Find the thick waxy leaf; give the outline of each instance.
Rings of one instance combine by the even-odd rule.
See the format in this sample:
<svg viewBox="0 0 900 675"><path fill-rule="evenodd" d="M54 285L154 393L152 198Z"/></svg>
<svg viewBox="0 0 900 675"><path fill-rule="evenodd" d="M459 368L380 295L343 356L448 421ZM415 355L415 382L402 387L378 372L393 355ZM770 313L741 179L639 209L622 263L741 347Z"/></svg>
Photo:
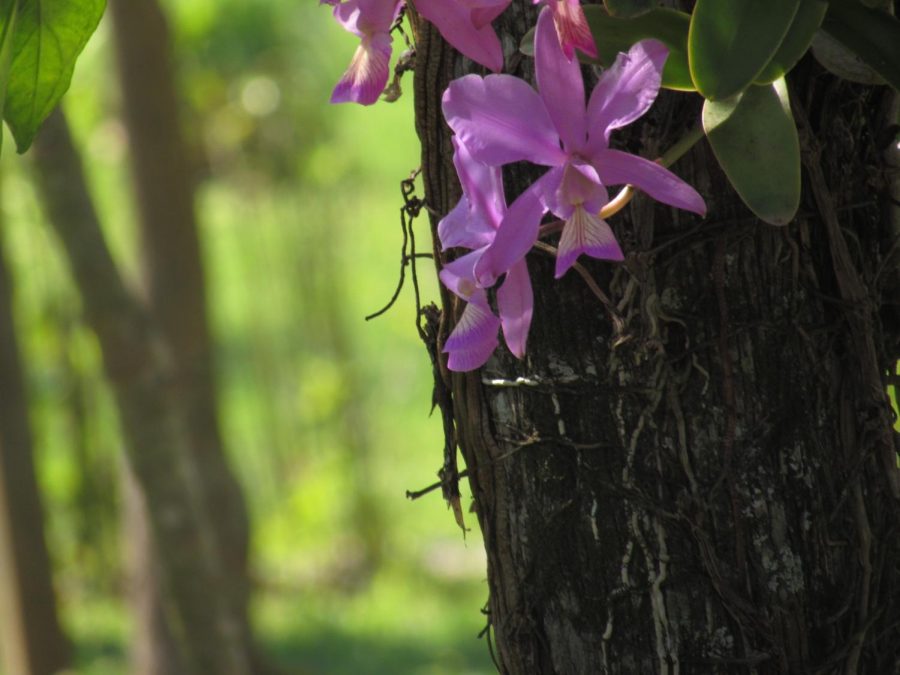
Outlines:
<svg viewBox="0 0 900 675"><path fill-rule="evenodd" d="M610 15L620 18L629 18L637 16L646 12L658 5L657 0L604 0L603 3Z"/></svg>
<svg viewBox="0 0 900 675"><path fill-rule="evenodd" d="M39 126L57 104L69 86L76 59L99 22L105 8L105 0L29 0L20 3L18 19L13 36L11 62L7 87L4 115L16 141L19 152L24 152L30 145Z"/></svg>
<svg viewBox="0 0 900 675"><path fill-rule="evenodd" d="M800 6L786 35L773 58L756 79L756 84L768 84L783 76L793 68L810 46L814 36L822 22L829 4L824 0L802 0Z"/></svg>
<svg viewBox="0 0 900 675"><path fill-rule="evenodd" d="M811 51L816 60L828 71L844 79L868 85L885 85L885 80L880 75L856 54L848 49L824 30L818 30L812 42Z"/></svg>
<svg viewBox="0 0 900 675"><path fill-rule="evenodd" d="M868 7L883 10L888 10L890 7L893 0L861 0L863 4Z"/></svg>
<svg viewBox="0 0 900 675"><path fill-rule="evenodd" d="M784 225L791 221L799 205L800 191L800 157L798 135L790 109L787 91L784 79L780 79L769 85L751 86L741 94L723 101L705 101L702 115L703 127L716 157L740 197L759 218L773 225Z"/></svg>
<svg viewBox="0 0 900 675"><path fill-rule="evenodd" d="M601 64L608 67L613 63L619 52L627 53L633 44L643 39L654 38L664 43L669 48L669 55L664 68L662 86L666 88L689 91L694 90L688 67L687 54L687 40L690 16L686 13L664 8L655 9L635 17L626 19L610 16L606 9L597 5L587 5L583 8L597 46ZM520 49L524 54L533 55L534 30L528 32L521 42Z"/></svg>
<svg viewBox="0 0 900 675"><path fill-rule="evenodd" d="M699 91L709 100L721 100L739 93L755 80L775 55L788 32L802 0L698 0L692 14L688 44L689 63L693 81Z"/></svg>
<svg viewBox="0 0 900 675"><path fill-rule="evenodd" d="M858 56L894 88L900 91L900 21L888 13L866 7L854 0L832 0L822 26L828 34Z"/></svg>

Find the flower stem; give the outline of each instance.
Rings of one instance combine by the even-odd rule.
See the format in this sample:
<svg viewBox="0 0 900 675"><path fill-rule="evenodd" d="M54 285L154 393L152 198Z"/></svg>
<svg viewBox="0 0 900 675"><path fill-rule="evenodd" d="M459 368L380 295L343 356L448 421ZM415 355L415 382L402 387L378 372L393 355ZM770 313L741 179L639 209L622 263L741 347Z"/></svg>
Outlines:
<svg viewBox="0 0 900 675"><path fill-rule="evenodd" d="M704 137L703 127L699 124L680 139L655 161L662 166L667 168L673 164L685 154L699 141ZM631 200L635 192L634 186L626 185L615 198L606 204L598 214L601 219L606 219L622 210Z"/></svg>
<svg viewBox="0 0 900 675"><path fill-rule="evenodd" d="M661 166L668 168L684 155L699 141L705 136L702 126L698 125L680 139L663 154L657 161Z"/></svg>
<svg viewBox="0 0 900 675"><path fill-rule="evenodd" d="M618 194L615 198L608 202L600 211L598 215L600 219L606 219L617 213L629 203L634 195L635 189L630 185L626 185Z"/></svg>

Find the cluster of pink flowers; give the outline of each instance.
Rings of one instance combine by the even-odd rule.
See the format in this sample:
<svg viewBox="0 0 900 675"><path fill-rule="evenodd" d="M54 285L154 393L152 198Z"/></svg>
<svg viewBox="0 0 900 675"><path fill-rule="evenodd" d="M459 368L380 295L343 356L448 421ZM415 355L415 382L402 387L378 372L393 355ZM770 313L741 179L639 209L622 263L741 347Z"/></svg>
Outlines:
<svg viewBox="0 0 900 675"><path fill-rule="evenodd" d="M658 93L668 49L655 39L638 42L604 71L587 101L576 49L594 57L597 51L578 0L533 0L547 5L538 17L534 47L537 91L524 81L511 75L466 76L451 83L443 96L443 114L454 135L454 161L464 194L459 203L439 224L438 232L443 249L465 249L469 252L445 265L439 277L446 287L468 304L444 346L450 370L467 371L483 366L498 345L501 329L510 352L523 359L533 311L533 297L525 256L537 240L541 221L549 211L564 222L557 253L556 278L561 277L581 255L620 262L624 256L609 225L598 215L609 200L608 187L627 184L636 187L658 201L703 215L706 207L702 198L694 189L658 163L608 147L611 132L638 119L651 107ZM347 72L336 87L331 101L375 102L387 82L390 53L390 30L403 5L402 0L321 0L334 6L334 17L363 40ZM416 9L460 52L497 73L503 68L502 49L490 22L502 13L511 0L414 0ZM501 167L523 160L549 169L508 206L504 195ZM503 279L496 291L498 317L492 310L486 292Z"/></svg>
<svg viewBox="0 0 900 675"><path fill-rule="evenodd" d="M320 4L332 5L335 19L347 30L360 38L361 42L347 70L335 88L331 99L331 103L352 102L369 105L377 101L388 80L391 51L391 29L405 4L405 0L320 0ZM494 72L500 72L503 67L502 45L490 24L509 6L511 0L415 0L413 4L421 15L436 26L447 41L463 54ZM575 48L595 58L597 51L579 0L533 0L534 4L546 4L552 13L560 41L569 59L574 56Z"/></svg>

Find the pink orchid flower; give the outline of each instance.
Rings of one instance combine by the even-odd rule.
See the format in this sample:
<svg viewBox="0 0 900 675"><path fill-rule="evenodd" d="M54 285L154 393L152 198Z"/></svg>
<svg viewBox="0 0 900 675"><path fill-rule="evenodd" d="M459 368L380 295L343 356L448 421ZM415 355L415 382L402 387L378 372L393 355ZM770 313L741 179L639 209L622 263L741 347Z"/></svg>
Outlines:
<svg viewBox="0 0 900 675"><path fill-rule="evenodd" d="M490 23L506 9L511 0L414 0L415 9L439 30L445 40L465 56L495 72L501 71L503 67L503 54L500 41Z"/></svg>
<svg viewBox="0 0 900 675"><path fill-rule="evenodd" d="M383 92L388 81L392 39L389 31L403 7L403 0L320 0L320 4L333 5L333 15L344 29L360 37L361 43L357 49L348 68L333 90L331 103L354 102L366 105L374 104Z"/></svg>
<svg viewBox="0 0 900 675"><path fill-rule="evenodd" d="M600 259L623 260L623 254L608 224L599 218L599 211L608 201L607 186L630 184L663 203L704 215L707 208L701 196L690 186L657 163L609 147L609 133L638 119L651 107L660 87L662 70L668 51L662 43L652 40L640 41L603 73L586 106L580 65L567 59L559 43L550 13L543 12L538 21L534 46L538 92L522 80L508 75L468 76L452 81L442 99L445 119L475 160L495 166L524 160L552 168L525 191L538 195L540 204L515 221L507 217L475 265L475 276L480 286L487 287L528 252L536 240L543 215L548 210L564 221L556 265L556 278L561 277L582 253Z"/></svg>
<svg viewBox="0 0 900 675"><path fill-rule="evenodd" d="M472 250L444 266L439 277L446 287L467 303L459 321L443 347L448 356L448 369L456 371L468 371L483 366L498 345L498 329L502 328L505 340L511 352L519 358L523 358L532 316L533 302L532 288L525 260L521 258L506 271L506 277L496 294L499 319L491 310L486 289L478 287L474 274L474 266L491 242L506 216L516 218L528 198L518 200L507 210L500 167L489 167L474 160L464 145L454 138L454 162L464 193L455 208L439 222L438 231L443 250L458 247Z"/></svg>
<svg viewBox="0 0 900 675"><path fill-rule="evenodd" d="M597 58L598 54L595 42L585 15L579 0L534 0L534 4L545 3L552 13L559 42L567 59L572 60L576 49L593 58Z"/></svg>
<svg viewBox="0 0 900 675"><path fill-rule="evenodd" d="M438 28L444 38L460 52L476 62L495 72L500 72L503 67L503 54L500 41L490 24L506 9L512 0L414 0L415 7L419 13ZM560 42L568 59L573 59L575 48L594 58L598 56L595 44L579 0L533 0L534 4L546 4L551 12Z"/></svg>

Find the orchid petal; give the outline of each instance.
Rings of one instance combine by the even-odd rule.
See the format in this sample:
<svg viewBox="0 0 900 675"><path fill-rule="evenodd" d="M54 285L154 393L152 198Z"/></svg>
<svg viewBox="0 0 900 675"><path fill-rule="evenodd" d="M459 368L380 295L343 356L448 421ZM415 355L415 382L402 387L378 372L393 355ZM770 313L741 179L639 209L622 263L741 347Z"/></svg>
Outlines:
<svg viewBox="0 0 900 675"><path fill-rule="evenodd" d="M497 11L498 15L510 4L511 0L449 0L452 2L454 1L474 11L485 9L491 9Z"/></svg>
<svg viewBox="0 0 900 675"><path fill-rule="evenodd" d="M592 93L587 109L589 142L586 152L591 153L607 146L611 131L629 124L642 116L651 106L655 100L661 84L663 67L669 51L664 44L655 40L648 39L636 43L627 54L619 54L612 66L604 72Z"/></svg>
<svg viewBox="0 0 900 675"><path fill-rule="evenodd" d="M521 79L507 75L489 75L485 79L473 74L452 81L443 95L443 110L447 122L475 159L489 165L500 165L523 160L542 165L554 166L565 162L565 155L559 145L559 136L539 94Z"/></svg>
<svg viewBox="0 0 900 675"><path fill-rule="evenodd" d="M594 38L579 0L564 0L555 4L554 20L560 43L568 59L573 59L575 49L579 50L589 57L598 58L598 53Z"/></svg>
<svg viewBox="0 0 900 675"><path fill-rule="evenodd" d="M391 38L386 32L369 37L364 37L347 70L334 88L331 98L331 103L354 102L367 105L375 103L383 92L389 76L389 64L391 53Z"/></svg>
<svg viewBox="0 0 900 675"><path fill-rule="evenodd" d="M485 288L492 286L498 278L526 255L537 239L541 219L546 210L543 204L542 193L546 188L547 183L555 179L554 173L562 170L556 169L550 171L524 191L512 204L502 220L492 243L485 248L482 255L475 265L474 272L478 285Z"/></svg>
<svg viewBox="0 0 900 675"><path fill-rule="evenodd" d="M397 18L404 3L400 0L350 0L340 3L336 0L325 0L319 4L327 4L334 7L333 14L335 18L342 26L346 30L362 38L367 35L371 36L377 33L388 33Z"/></svg>
<svg viewBox="0 0 900 675"><path fill-rule="evenodd" d="M585 94L582 74L578 61L566 57L560 45L553 21L553 13L546 9L541 12L538 21L535 36L535 59L536 77L541 97L566 149L572 152L580 150L586 142Z"/></svg>
<svg viewBox="0 0 900 675"><path fill-rule="evenodd" d="M670 171L657 163L622 151L607 149L595 153L591 159L603 183L607 185L630 184L643 191L656 200L672 206L694 212L702 216L706 214L706 206L703 199L696 190Z"/></svg>
<svg viewBox="0 0 900 675"><path fill-rule="evenodd" d="M561 209L561 205L559 199L559 189L565 173L565 165L554 167L539 179L540 185L538 189L538 195L545 212L549 211L557 215Z"/></svg>
<svg viewBox="0 0 900 675"><path fill-rule="evenodd" d="M361 17L359 25L366 33L388 32L397 18L404 3L400 0L348 0L348 2L355 2L359 6Z"/></svg>
<svg viewBox="0 0 900 675"><path fill-rule="evenodd" d="M506 209L505 197L503 188L501 168L494 166L489 166L474 159L466 146L455 136L451 139L455 150L453 161L463 190L475 215L487 222L495 229L499 224Z"/></svg>
<svg viewBox="0 0 900 675"><path fill-rule="evenodd" d="M457 204L438 224L438 234L442 250L458 247L470 249L476 249L484 247L493 240L496 228L481 217L474 213L468 199L463 195Z"/></svg>
<svg viewBox="0 0 900 675"><path fill-rule="evenodd" d="M524 357L527 339L531 323L533 311L533 293L527 266L525 260L521 260L510 268L504 282L497 292L497 305L504 337L509 350L520 360Z"/></svg>
<svg viewBox="0 0 900 675"><path fill-rule="evenodd" d="M478 28L473 22L472 9L452 0L416 0L415 5L418 12L438 29L445 40L465 56L495 72L501 71L503 67L503 52L499 39L490 24Z"/></svg>
<svg viewBox="0 0 900 675"><path fill-rule="evenodd" d="M482 250L475 250L444 265L439 274L439 278L446 288L462 299L468 301L475 295L482 291L476 287L474 276L474 265L482 254Z"/></svg>
<svg viewBox="0 0 900 675"><path fill-rule="evenodd" d="M345 2L333 5L333 15L336 21L347 31L361 38L365 36L363 29L359 24L363 21L360 9L356 0L348 0Z"/></svg>
<svg viewBox="0 0 900 675"><path fill-rule="evenodd" d="M593 213L588 212L583 206L578 206L573 212L572 217L565 223L559 243L556 262L555 275L557 279L563 276L575 262L579 255L583 253L595 258L619 261L624 259L621 249L609 225Z"/></svg>
<svg viewBox="0 0 900 675"><path fill-rule="evenodd" d="M452 210L439 221L437 231L442 251L455 247L468 247L465 242L467 241L466 227L470 216L470 205L467 198L463 195Z"/></svg>
<svg viewBox="0 0 900 675"><path fill-rule="evenodd" d="M482 367L499 344L497 334L501 321L491 312L486 299L486 294L483 290L479 292L482 297L476 299L473 295L473 300L467 304L456 326L446 341L443 351L449 355L448 366L449 370L465 372Z"/></svg>
<svg viewBox="0 0 900 675"><path fill-rule="evenodd" d="M486 0L481 2L473 2L469 4L473 7L471 17L472 21L476 28L480 28L489 24L505 11L511 0Z"/></svg>
<svg viewBox="0 0 900 675"><path fill-rule="evenodd" d="M592 58L597 58L598 54L595 42L585 15L579 0L534 0L534 4L546 3L553 13L554 22L558 36L559 42L568 60L573 60L575 48Z"/></svg>

